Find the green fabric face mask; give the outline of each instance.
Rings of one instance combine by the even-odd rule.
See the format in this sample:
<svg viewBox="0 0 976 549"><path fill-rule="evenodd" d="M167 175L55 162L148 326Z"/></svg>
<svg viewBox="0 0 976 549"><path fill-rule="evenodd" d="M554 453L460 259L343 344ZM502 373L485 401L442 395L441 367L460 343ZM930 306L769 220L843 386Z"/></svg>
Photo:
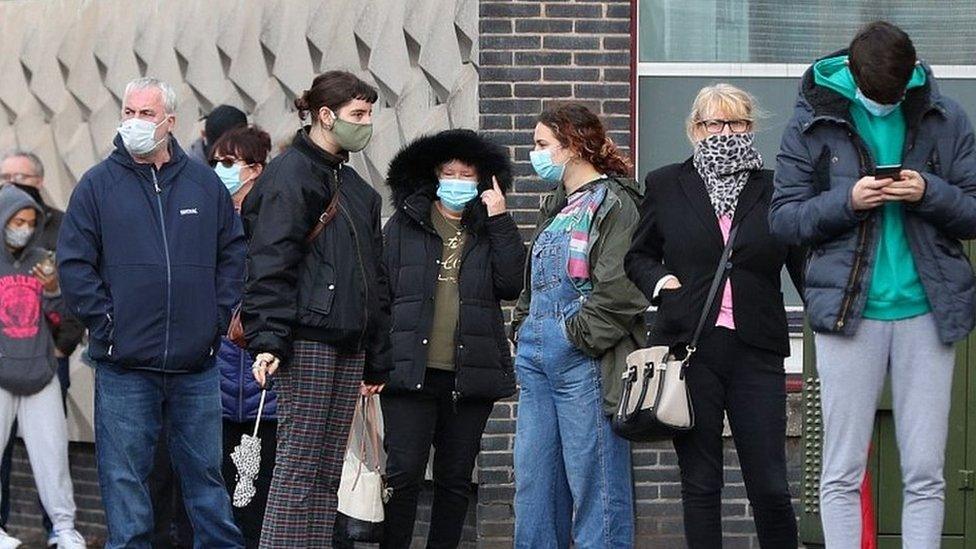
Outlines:
<svg viewBox="0 0 976 549"><path fill-rule="evenodd" d="M349 152L358 152L364 149L368 144L372 135L372 124L357 124L336 118L332 130L337 142L342 149Z"/></svg>

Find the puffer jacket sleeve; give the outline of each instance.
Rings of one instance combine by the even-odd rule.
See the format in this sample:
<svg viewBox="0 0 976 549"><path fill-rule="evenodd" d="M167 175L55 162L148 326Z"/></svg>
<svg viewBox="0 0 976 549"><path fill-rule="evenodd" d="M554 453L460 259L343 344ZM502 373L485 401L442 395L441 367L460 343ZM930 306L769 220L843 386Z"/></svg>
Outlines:
<svg viewBox="0 0 976 549"><path fill-rule="evenodd" d="M598 358L614 347L621 339L630 334L635 317L643 313L648 306L648 302L636 285L628 279L624 271L624 258L629 249L634 229L638 221L637 209L629 199L622 199L619 206L614 206L601 224L599 240L591 252L591 274L593 290L583 303L578 313L566 320L566 328L569 338L578 348L591 357Z"/></svg>
<svg viewBox="0 0 976 549"><path fill-rule="evenodd" d="M493 284L496 297L502 300L513 300L519 297L523 287L526 255L526 249L514 220L508 212L490 217L487 222L487 232L490 243Z"/></svg>
<svg viewBox="0 0 976 549"><path fill-rule="evenodd" d="M951 156L947 157L940 152L940 161L944 177L927 171L921 174L926 183L926 187L922 200L916 204L908 206L909 210L923 218L949 237L960 239L976 239L976 152L973 129L969 120L957 105L954 114L955 123L952 128L951 150L946 151Z"/></svg>
<svg viewBox="0 0 976 549"><path fill-rule="evenodd" d="M93 191L90 174L86 174L73 192L61 226L57 251L58 271L62 292L72 314L84 323L94 338L104 342L111 342L113 327L112 313L113 307L110 293L99 272L101 257L101 241L99 213Z"/></svg>
<svg viewBox="0 0 976 549"><path fill-rule="evenodd" d="M654 291L657 284L662 278L670 274L663 262L663 251L664 241L657 224L656 208L658 199L656 191L661 182L655 181L657 171L647 176L645 196L640 208L640 217L629 249L624 260L625 271L630 280L634 282L648 300L654 301Z"/></svg>
<svg viewBox="0 0 976 549"><path fill-rule="evenodd" d="M300 183L283 179L284 169L261 183L265 186L260 200L244 205L258 208L258 212L247 210L244 214L249 223L248 232L250 238L246 268L246 279L241 314L249 351L253 354L268 352L285 361L291 353L292 328L297 315L298 267L304 253L304 239L309 229L313 226L316 208L308 207Z"/></svg>
<svg viewBox="0 0 976 549"><path fill-rule="evenodd" d="M814 178L816 160L807 146L798 118L794 116L784 133L776 162L773 194L770 205L769 220L771 233L784 243L791 245L815 245L834 238L854 228L865 217L854 211L851 199L851 190L855 181L832 181L830 189L820 192L816 189Z"/></svg>
<svg viewBox="0 0 976 549"><path fill-rule="evenodd" d="M373 203L371 215L372 219L372 231L371 235L376 265L376 283L377 307L374 312L373 325L370 339L367 343L364 373L364 381L373 384L379 384L386 383L389 378L389 373L393 368L390 353L390 314L391 294L388 269L385 261L384 240L381 224L381 202L377 196Z"/></svg>

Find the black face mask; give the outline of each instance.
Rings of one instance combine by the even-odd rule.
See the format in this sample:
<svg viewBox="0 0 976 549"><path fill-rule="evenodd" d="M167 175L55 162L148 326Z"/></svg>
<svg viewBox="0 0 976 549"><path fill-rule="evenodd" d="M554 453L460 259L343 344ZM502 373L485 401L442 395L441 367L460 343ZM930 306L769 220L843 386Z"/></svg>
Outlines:
<svg viewBox="0 0 976 549"><path fill-rule="evenodd" d="M21 184L13 183L15 187L25 192L32 197L33 200L37 202L41 207L46 206L40 194L39 190L35 187Z"/></svg>

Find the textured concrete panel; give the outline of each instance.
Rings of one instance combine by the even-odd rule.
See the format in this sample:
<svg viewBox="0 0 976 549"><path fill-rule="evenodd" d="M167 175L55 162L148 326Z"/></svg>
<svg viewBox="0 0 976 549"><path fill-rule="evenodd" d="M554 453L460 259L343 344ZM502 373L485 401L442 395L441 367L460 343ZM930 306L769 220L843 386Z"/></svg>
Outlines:
<svg viewBox="0 0 976 549"><path fill-rule="evenodd" d="M139 0L0 0L0 149L17 146L35 151L44 160L48 174L45 194L56 205L64 206L75 183L87 170L110 152L126 82L146 74L167 80L176 87L180 99L176 136L186 146L200 135L199 117L217 104L230 103L248 112L252 121L270 132L277 147L300 126L292 104L319 71L348 69L378 87L374 140L365 152L353 155L352 164L377 186L384 177L389 160L404 143L418 135L451 127L477 128L478 0Z"/></svg>

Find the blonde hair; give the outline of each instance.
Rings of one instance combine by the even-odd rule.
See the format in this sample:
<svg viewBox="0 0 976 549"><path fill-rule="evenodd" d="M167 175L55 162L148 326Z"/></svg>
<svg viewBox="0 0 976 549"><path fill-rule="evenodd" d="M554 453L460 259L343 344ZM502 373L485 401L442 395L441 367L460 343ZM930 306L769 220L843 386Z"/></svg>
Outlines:
<svg viewBox="0 0 976 549"><path fill-rule="evenodd" d="M753 121L760 116L754 97L746 91L727 83L718 83L703 88L699 91L692 105L691 111L686 121L686 133L689 140L693 143L695 142L694 133L695 126L702 121L705 114L712 111L721 111L732 117Z"/></svg>

